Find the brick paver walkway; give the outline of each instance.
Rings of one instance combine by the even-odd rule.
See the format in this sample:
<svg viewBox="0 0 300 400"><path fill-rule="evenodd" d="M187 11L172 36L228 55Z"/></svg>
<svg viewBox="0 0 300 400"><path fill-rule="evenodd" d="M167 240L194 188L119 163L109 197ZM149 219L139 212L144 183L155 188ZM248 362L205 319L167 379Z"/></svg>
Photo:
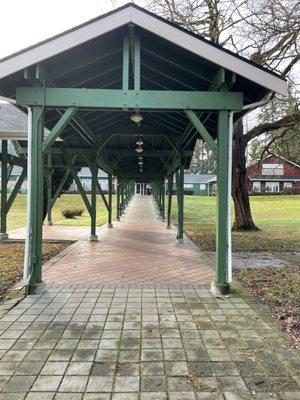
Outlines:
<svg viewBox="0 0 300 400"><path fill-rule="evenodd" d="M209 261L190 241L186 240L182 243L177 242L175 229L167 230L165 223L158 220L152 197L148 196L136 196L128 208L125 216L121 222L114 222L114 229L104 227L98 232L99 242L90 242L86 240L81 241L72 246L67 254L49 267L45 268L44 277L45 283L89 283L98 284L102 283L121 284L209 284L214 278L214 269L209 265Z"/></svg>
<svg viewBox="0 0 300 400"><path fill-rule="evenodd" d="M276 322L271 319L269 311L259 304L250 296L236 292L225 298L214 298L206 285L102 285L83 284L50 284L46 293L25 298L0 319L0 400L210 400L266 399L295 400L300 398L299 379L299 354L283 341ZM170 261L176 264L177 274L183 274L185 256L192 256L197 253L186 245L179 247L174 240L174 232L162 231L161 223L155 220L155 213L150 201L147 208L147 225L140 224L138 208L143 204L141 199L131 206L125 219L114 230L104 230L102 242L89 244L82 242L69 253L68 261L75 269L74 254L82 261L77 268L77 276L81 279L85 272L80 271L87 263L93 265L89 272L98 277L97 272L103 256L112 261L113 257L109 252L109 245L116 250L116 242L121 247L114 254L120 264L132 264L146 272L140 265L146 263L149 269L154 264L158 269L155 274L160 274L158 260L164 261L163 248L171 256L175 250L176 255ZM57 268L49 266L46 275L49 283L52 268L63 269L58 279L63 280L64 270L70 280L70 272L66 263ZM105 263L107 269L112 270L113 264ZM84 250L76 253L82 245Z"/></svg>
<svg viewBox="0 0 300 400"><path fill-rule="evenodd" d="M259 307L252 298L242 297L237 293L226 299L213 298L208 289L202 286L189 287L169 286L162 287L148 286L131 287L91 285L60 285L51 287L44 295L27 297L0 320L1 331L0 344L0 400L28 399L83 400L133 400L266 399L296 400L300 398L297 374L299 355L284 343L276 326L271 320L268 311Z"/></svg>
<svg viewBox="0 0 300 400"><path fill-rule="evenodd" d="M84 236L88 236L90 232L90 228L86 226L67 226L55 225L51 226L43 225L43 240L66 240L71 241L80 239ZM8 231L9 239L25 239L26 233L26 227L22 227L20 228L16 228Z"/></svg>

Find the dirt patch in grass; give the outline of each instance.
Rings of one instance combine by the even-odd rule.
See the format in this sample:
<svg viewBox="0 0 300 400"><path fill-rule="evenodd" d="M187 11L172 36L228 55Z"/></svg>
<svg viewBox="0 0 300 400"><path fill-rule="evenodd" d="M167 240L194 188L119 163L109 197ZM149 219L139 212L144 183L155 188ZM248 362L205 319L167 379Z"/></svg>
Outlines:
<svg viewBox="0 0 300 400"><path fill-rule="evenodd" d="M275 314L283 329L296 347L300 347L300 298L299 294L300 280L300 266L291 266L282 268L270 267L258 269L245 269L234 272L234 278L250 290L254 296L269 307Z"/></svg>
<svg viewBox="0 0 300 400"><path fill-rule="evenodd" d="M1 243L0 246L0 301L2 300L5 294L9 289L13 285L19 281L22 277L23 268L24 252L24 243ZM70 244L66 243L43 243L43 251L42 255L43 259L43 264L49 260L66 248Z"/></svg>

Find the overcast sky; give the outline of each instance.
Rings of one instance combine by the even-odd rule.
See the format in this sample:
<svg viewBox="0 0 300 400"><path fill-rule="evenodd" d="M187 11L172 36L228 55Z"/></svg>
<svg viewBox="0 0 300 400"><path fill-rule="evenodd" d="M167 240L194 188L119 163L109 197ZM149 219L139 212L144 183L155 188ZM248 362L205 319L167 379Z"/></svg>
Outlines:
<svg viewBox="0 0 300 400"><path fill-rule="evenodd" d="M9 1L1 0L0 46L0 58L4 57L17 51L68 29L122 5L129 2L129 0L86 0L82 1L76 0L11 0ZM141 4L141 1L136 2Z"/></svg>
<svg viewBox="0 0 300 400"><path fill-rule="evenodd" d="M129 2L131 0L86 0L82 1L76 0L12 0L8 1L2 0L1 5L0 42L0 58L4 57L15 52L66 30L113 9ZM146 0L136 0L135 2L140 5L146 4Z"/></svg>

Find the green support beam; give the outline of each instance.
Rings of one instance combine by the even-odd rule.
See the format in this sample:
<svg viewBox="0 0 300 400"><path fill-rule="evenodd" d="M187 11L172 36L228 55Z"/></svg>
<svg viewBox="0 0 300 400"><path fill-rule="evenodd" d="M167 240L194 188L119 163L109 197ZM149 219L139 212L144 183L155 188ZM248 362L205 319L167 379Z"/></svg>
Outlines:
<svg viewBox="0 0 300 400"><path fill-rule="evenodd" d="M72 175L83 200L88 211L90 216L92 217L92 208L90 204L85 191L78 176L74 167L68 155L65 155L64 158L70 171L70 172Z"/></svg>
<svg viewBox="0 0 300 400"><path fill-rule="evenodd" d="M225 294L229 292L230 287L227 281L228 257L228 224L232 223L228 219L227 207L228 199L228 178L229 156L229 113L226 111L219 111L218 120L218 150L217 183L218 190L217 191L217 226L216 249L216 279L215 286L218 292Z"/></svg>
<svg viewBox="0 0 300 400"><path fill-rule="evenodd" d="M31 169L31 180L31 184L30 188L31 192L31 214L30 218L31 226L31 237L29 257L30 263L30 277L29 292L38 292L40 287L42 284L42 275L41 271L42 259L42 235L43 213L43 196L44 174L44 159L42 149L42 145L44 137L44 108L39 106L34 106L32 109L32 146Z"/></svg>
<svg viewBox="0 0 300 400"><path fill-rule="evenodd" d="M96 187L100 195L105 206L108 212L109 208L109 205L106 198L101 186L100 182L98 181L98 177L97 175L96 186ZM88 157L86 157L86 161L91 171L92 171L92 164ZM104 177L103 179L105 179Z"/></svg>
<svg viewBox="0 0 300 400"><path fill-rule="evenodd" d="M44 92L42 88L37 88L19 87L17 90L17 104L30 106L37 105L44 105L48 107L55 107L59 108L70 107L86 108L119 109L127 108L138 109L166 109L183 110L187 109L206 110L237 110L242 109L243 103L243 95L239 92L176 91L144 90L137 91L133 90L126 91L114 89L97 89L75 88L45 88Z"/></svg>
<svg viewBox="0 0 300 400"><path fill-rule="evenodd" d="M8 213L16 197L19 192L26 177L26 171L24 168L18 179L7 201L7 213Z"/></svg>
<svg viewBox="0 0 300 400"><path fill-rule="evenodd" d="M167 189L168 193L167 210L167 229L171 229L171 213L172 201L173 185L174 173L173 173L168 176L168 180Z"/></svg>
<svg viewBox="0 0 300 400"><path fill-rule="evenodd" d="M52 156L53 155L49 154L47 156L47 167L48 167L46 172L47 174L47 224L48 226L52 226L53 225L52 220L52 175L53 171L52 166Z"/></svg>
<svg viewBox="0 0 300 400"><path fill-rule="evenodd" d="M185 110L185 112L191 122L197 130L203 139L203 140L207 142L213 151L217 151L217 145L205 127L196 114L193 110Z"/></svg>
<svg viewBox="0 0 300 400"><path fill-rule="evenodd" d="M178 217L177 234L177 238L180 242L181 241L183 240L184 228L184 166L182 162L181 163L179 168L176 172L177 203L178 209Z"/></svg>
<svg viewBox="0 0 300 400"><path fill-rule="evenodd" d="M112 222L112 175L110 172L108 175L108 227L111 228L113 227Z"/></svg>
<svg viewBox="0 0 300 400"><path fill-rule="evenodd" d="M117 217L117 221L121 220L120 219L120 191L121 187L120 186L120 181L118 177L116 185L116 205Z"/></svg>
<svg viewBox="0 0 300 400"><path fill-rule="evenodd" d="M134 47L134 90L136 91L140 91L141 70L140 53L140 38L136 35L135 34Z"/></svg>
<svg viewBox="0 0 300 400"><path fill-rule="evenodd" d="M129 89L129 39L127 35L125 35L123 39L123 64L122 87L124 91L125 91Z"/></svg>
<svg viewBox="0 0 300 400"><path fill-rule="evenodd" d="M212 91L218 91L226 82L225 73L225 69L223 68L219 68L219 69L211 83L209 90Z"/></svg>
<svg viewBox="0 0 300 400"><path fill-rule="evenodd" d="M8 238L7 231L7 212L8 214L7 205L7 187L8 171L7 160L8 156L7 149L8 147L7 140L2 140L2 147L1 170L1 212L0 219L1 217L0 228L1 232L0 233L0 240L4 240Z"/></svg>
<svg viewBox="0 0 300 400"><path fill-rule="evenodd" d="M49 150L49 153L54 154L74 154L86 156L90 155L93 149L87 148L77 148L73 147L71 148L67 148L63 149L59 148L53 148ZM106 149L106 154L109 156L121 157L122 156L135 157L139 156L135 149ZM154 157L152 156L161 157L168 156L171 151L165 150L161 150L155 149L157 150L144 150L141 155L144 157ZM190 157L194 154L192 150L188 150L183 152L181 156ZM23 149L23 153L27 153L27 148Z"/></svg>
<svg viewBox="0 0 300 400"><path fill-rule="evenodd" d="M97 187L99 192L104 204L106 209L107 209L108 212L109 210L109 205L106 198L101 186L101 185L97 179Z"/></svg>
<svg viewBox="0 0 300 400"><path fill-rule="evenodd" d="M63 115L52 129L49 134L45 139L42 146L43 152L47 152L47 151L52 145L62 132L74 116L78 108L74 107L69 107L64 113Z"/></svg>
<svg viewBox="0 0 300 400"><path fill-rule="evenodd" d="M69 168L67 166L67 168L63 177L52 199L51 206L53 208L59 196L60 196L66 182L70 174L71 173ZM71 160L71 164L73 165L76 159L76 155L74 155Z"/></svg>
<svg viewBox="0 0 300 400"><path fill-rule="evenodd" d="M93 158L91 168L92 181L91 190L91 215L90 213L91 219L91 231L90 240L92 241L96 241L99 239L98 238L96 234L96 224L97 212L96 191L98 179L98 169L96 161L96 155L94 155Z"/></svg>
<svg viewBox="0 0 300 400"><path fill-rule="evenodd" d="M162 213L162 219L164 222L165 218L165 179L163 179L161 186L161 197Z"/></svg>
<svg viewBox="0 0 300 400"><path fill-rule="evenodd" d="M20 157L7 154L7 163L14 166L15 165L24 168L26 168L27 164L26 159ZM3 159L3 156L1 152L0 154L0 159L1 163ZM26 153L27 155L27 152Z"/></svg>

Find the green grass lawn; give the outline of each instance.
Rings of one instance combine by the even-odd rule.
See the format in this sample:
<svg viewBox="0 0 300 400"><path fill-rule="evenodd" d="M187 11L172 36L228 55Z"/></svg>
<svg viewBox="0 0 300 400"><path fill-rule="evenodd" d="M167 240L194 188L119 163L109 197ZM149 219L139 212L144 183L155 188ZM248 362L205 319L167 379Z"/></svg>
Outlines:
<svg viewBox="0 0 300 400"><path fill-rule="evenodd" d="M52 217L54 224L59 225L88 226L90 225L90 217L82 200L80 194L65 194L58 199L52 212ZM8 229L12 229L24 226L26 225L26 195L22 194L19 194L16 199L8 215ZM97 225L100 226L107 222L107 211L99 194L97 197ZM61 211L66 208L84 208L84 212L82 216L71 219L66 219L61 215ZM113 196L113 218L115 218L116 213L115 196Z"/></svg>
<svg viewBox="0 0 300 400"><path fill-rule="evenodd" d="M300 236L300 196L294 195L286 196L254 196L250 197L252 211L255 223L262 230L258 232L233 232L233 250L238 251L278 251L278 252L299 250ZM215 250L216 197L189 196L185 196L185 233L204 250L211 251ZM175 199L173 199L172 210L172 219L175 224L177 208Z"/></svg>
<svg viewBox="0 0 300 400"><path fill-rule="evenodd" d="M300 300L299 296L300 274L300 266L279 268L271 267L256 269L243 269L234 271L234 278L240 282L249 289L251 293L272 310L283 329L296 346L300 346Z"/></svg>
<svg viewBox="0 0 300 400"><path fill-rule="evenodd" d="M252 210L255 222L261 230L260 232L233 232L233 250L238 251L294 251L299 249L300 237L300 196L294 195L286 196L254 196L250 198ZM185 196L185 233L204 250L211 251L215 250L216 198L203 196ZM90 217L79 194L67 194L59 198L53 210L53 222L57 225L71 225L90 226ZM26 195L18 195L8 217L8 229L24 226L26 222ZM101 198L97 195L97 225L99 226L107 222L107 212ZM65 219L61 214L61 209L83 207L85 210L82 216L71 219ZM175 197L173 197L172 212L173 223L176 223L176 215L177 209ZM113 196L113 218L115 218L116 209L115 204L115 196Z"/></svg>
<svg viewBox="0 0 300 400"><path fill-rule="evenodd" d="M13 285L20 280L22 276L24 255L24 243L1 243L0 246L0 301L3 299L8 289ZM69 244L67 243L43 243L42 254L43 264L49 260L56 255L65 249Z"/></svg>

